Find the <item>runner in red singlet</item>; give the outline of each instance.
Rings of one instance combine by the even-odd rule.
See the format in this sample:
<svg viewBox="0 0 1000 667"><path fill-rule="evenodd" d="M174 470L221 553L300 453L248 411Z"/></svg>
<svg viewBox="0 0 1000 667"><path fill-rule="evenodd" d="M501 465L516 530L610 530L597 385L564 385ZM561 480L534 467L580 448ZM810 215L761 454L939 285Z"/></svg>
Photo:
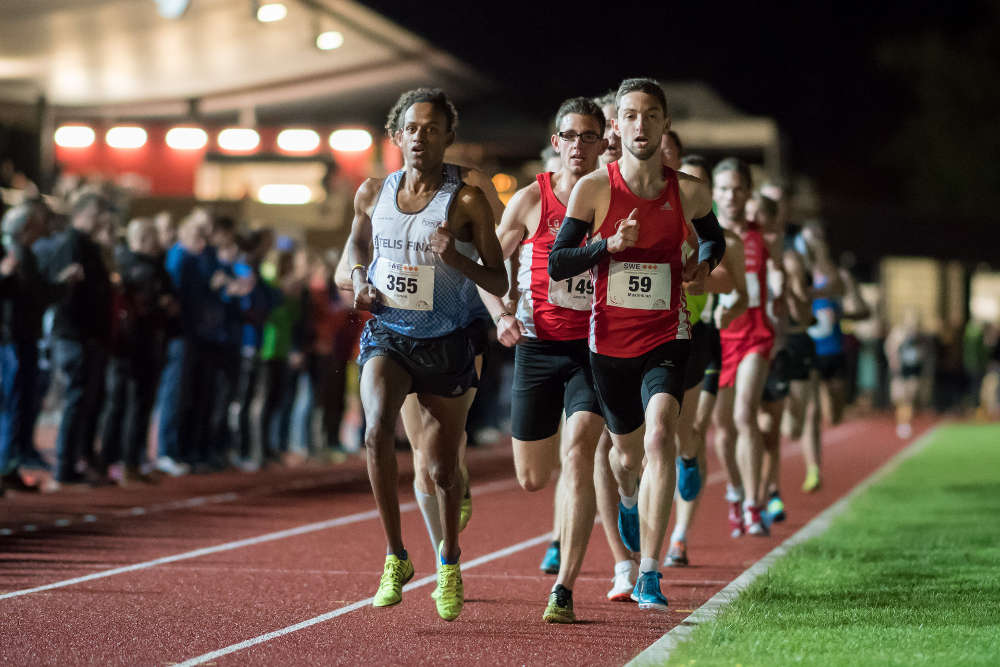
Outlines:
<svg viewBox="0 0 1000 667"><path fill-rule="evenodd" d="M690 326L681 287L683 281L703 282L725 252L723 234L711 209L710 193L705 183L661 165L659 142L670 123L663 89L652 79L628 79L619 86L617 126L625 150L620 160L578 181L571 195L565 219L549 257L549 274L554 281L566 280L590 268L594 277L594 299L590 332L591 364L598 397L613 441L612 464L622 500L619 506L619 526L623 541L630 550L641 552L640 575L633 593L641 609L667 609L667 601L660 591L659 559L675 487L675 431L688 352ZM688 235L688 216L700 239L698 259L684 264L681 250ZM644 456L646 460L646 483L638 485ZM579 247L588 234L593 242Z"/></svg>
<svg viewBox="0 0 1000 667"><path fill-rule="evenodd" d="M572 588L580 570L594 522L595 508L593 477L594 454L604 423L591 378L587 341L594 287L588 272L556 281L547 274L549 251L566 214L565 204L578 181L596 168L599 155L605 150L605 118L599 107L587 98L579 97L564 101L557 113L551 143L560 160L560 170L538 174L534 182L518 191L509 202L497 231L503 255L508 258L519 248L518 286L521 293L515 314L505 310L501 299L482 291L481 297L497 324L497 339L506 346L516 346L511 415L515 467L522 487L532 492L544 488L560 460L559 420L565 411L566 423L562 435L562 469L556 497L557 532L552 548L558 549L558 576L542 619L551 622L574 622Z"/></svg>
<svg viewBox="0 0 1000 667"><path fill-rule="evenodd" d="M757 419L774 341L774 331L765 310L768 270L780 271L781 267L770 259L779 255L768 248L758 224L746 221L745 209L752 185L750 171L746 164L735 158L726 158L713 169L713 194L719 210L720 221L725 228L740 235L744 244L748 306L746 312L721 331L722 362L715 416L717 450L728 456L734 446L741 480L730 479L730 486L738 490L742 486L744 497L742 518L738 513L730 512L733 535L738 536L746 532L756 535L768 535L768 530L761 517L763 499L760 493L761 462L763 442Z"/></svg>

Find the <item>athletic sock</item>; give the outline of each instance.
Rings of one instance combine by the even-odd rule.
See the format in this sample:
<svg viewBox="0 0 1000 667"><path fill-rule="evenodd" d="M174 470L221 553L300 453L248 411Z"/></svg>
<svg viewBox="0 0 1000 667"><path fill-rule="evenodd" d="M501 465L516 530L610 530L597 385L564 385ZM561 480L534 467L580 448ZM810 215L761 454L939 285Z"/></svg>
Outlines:
<svg viewBox="0 0 1000 667"><path fill-rule="evenodd" d="M634 561L630 560L623 560L625 561L620 561L615 564L614 569L616 575L621 574L630 574L632 569L634 566Z"/></svg>
<svg viewBox="0 0 1000 667"><path fill-rule="evenodd" d="M688 458L683 456L679 458L681 458L682 464L686 467L694 467L697 463L697 458L695 457Z"/></svg>
<svg viewBox="0 0 1000 667"><path fill-rule="evenodd" d="M780 490L778 489L774 489L774 490L770 492L769 497L772 498L776 498L780 497Z"/></svg>
<svg viewBox="0 0 1000 667"><path fill-rule="evenodd" d="M422 514L431 543L433 552L437 553L439 545L443 539L443 530L441 524L438 500L436 494L429 494L423 493L416 485L414 481L414 489L416 500Z"/></svg>
<svg viewBox="0 0 1000 667"><path fill-rule="evenodd" d="M676 542L686 542L686 534L687 526L678 524L673 531L670 539L671 543Z"/></svg>
<svg viewBox="0 0 1000 667"><path fill-rule="evenodd" d="M397 553L389 551L386 555L396 555L397 559L402 561L408 559L408 554L405 548L401 550L403 551Z"/></svg>
<svg viewBox="0 0 1000 667"><path fill-rule="evenodd" d="M630 496L626 495L619 487L619 493L621 502L626 509L632 509L637 505L638 501L639 492L637 487L634 495Z"/></svg>
<svg viewBox="0 0 1000 667"><path fill-rule="evenodd" d="M726 501L730 503L738 502L742 503L744 499L744 491L742 487L737 487L727 483L726 492Z"/></svg>
<svg viewBox="0 0 1000 667"><path fill-rule="evenodd" d="M642 558L639 566L640 574L651 572L657 572L659 569L659 564L657 560L652 558Z"/></svg>

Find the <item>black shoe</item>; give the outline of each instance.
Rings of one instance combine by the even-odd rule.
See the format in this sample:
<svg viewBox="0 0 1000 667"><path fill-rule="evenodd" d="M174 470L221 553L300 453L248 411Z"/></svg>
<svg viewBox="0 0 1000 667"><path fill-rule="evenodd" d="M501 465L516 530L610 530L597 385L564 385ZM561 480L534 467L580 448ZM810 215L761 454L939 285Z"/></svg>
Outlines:
<svg viewBox="0 0 1000 667"><path fill-rule="evenodd" d="M74 470L70 470L62 473L57 473L54 480L61 485L74 485L72 484L80 485L88 483L85 475Z"/></svg>
<svg viewBox="0 0 1000 667"><path fill-rule="evenodd" d="M26 483L16 470L0 477L0 486L5 490L27 493L36 493L40 491L39 486Z"/></svg>
<svg viewBox="0 0 1000 667"><path fill-rule="evenodd" d="M52 470L52 466L36 449L32 449L21 461L20 467L31 470L39 470L50 471Z"/></svg>

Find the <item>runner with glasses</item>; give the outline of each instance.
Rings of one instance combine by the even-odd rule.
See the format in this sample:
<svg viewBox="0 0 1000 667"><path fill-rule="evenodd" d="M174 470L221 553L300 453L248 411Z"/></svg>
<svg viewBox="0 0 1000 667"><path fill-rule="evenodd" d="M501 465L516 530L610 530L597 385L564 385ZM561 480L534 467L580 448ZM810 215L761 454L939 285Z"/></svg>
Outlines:
<svg viewBox="0 0 1000 667"><path fill-rule="evenodd" d="M529 492L543 489L563 458L556 497L557 535L560 556L558 575L542 619L549 622L574 623L572 592L593 529L596 506L593 478L595 448L605 425L593 387L587 345L593 290L591 275L585 272L556 281L548 275L548 252L565 217L565 203L577 182L597 167L598 158L606 148L604 115L594 102L579 96L563 102L556 115L551 144L560 159L560 170L538 174L534 182L518 191L509 202L497 232L504 258L519 252L518 286L521 293L515 314L505 310L500 298L482 292L483 300L497 324L497 338L503 345L516 347L511 418L515 466L520 485ZM560 442L559 427L562 413L567 417Z"/></svg>

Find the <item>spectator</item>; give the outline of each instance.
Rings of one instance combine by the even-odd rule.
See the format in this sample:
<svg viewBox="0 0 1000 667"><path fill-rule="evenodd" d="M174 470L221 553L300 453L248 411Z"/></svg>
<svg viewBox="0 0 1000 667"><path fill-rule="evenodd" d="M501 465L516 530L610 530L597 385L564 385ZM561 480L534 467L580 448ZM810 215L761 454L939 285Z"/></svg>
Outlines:
<svg viewBox="0 0 1000 667"><path fill-rule="evenodd" d="M75 263L82 267L83 278L72 285L67 294L57 305L52 330L57 371L65 376L64 407L57 438L57 458L55 481L61 484L103 481L95 449L96 429L104 394L104 378L111 332L111 286L109 273L96 239L107 237L112 225L112 210L109 201L100 194L85 191L71 207L70 226L57 240L44 268L51 282L58 282ZM86 462L86 473L82 474L75 469L80 458Z"/></svg>
<svg viewBox="0 0 1000 667"><path fill-rule="evenodd" d="M138 218L130 223L127 230L127 247L121 249L118 256L119 287L116 291L114 327L109 378L109 396L102 439L102 463L106 467L120 460L124 463L119 482L124 486L140 482L150 483L154 480L140 471L141 458L148 441L150 415L155 401L157 384L164 357L168 316L176 307L169 276L158 256L157 229L152 219Z"/></svg>
<svg viewBox="0 0 1000 667"><path fill-rule="evenodd" d="M28 202L8 210L3 218L4 245L0 252L0 495L6 489L21 491L36 491L38 487L24 483L16 468L30 458L40 458L33 445L33 430L38 408L37 401L38 342L41 336L43 314L47 307L66 294L69 284L83 277L80 264L70 264L61 271L54 282L46 278L40 270L31 245L46 232L46 208L40 202Z"/></svg>

